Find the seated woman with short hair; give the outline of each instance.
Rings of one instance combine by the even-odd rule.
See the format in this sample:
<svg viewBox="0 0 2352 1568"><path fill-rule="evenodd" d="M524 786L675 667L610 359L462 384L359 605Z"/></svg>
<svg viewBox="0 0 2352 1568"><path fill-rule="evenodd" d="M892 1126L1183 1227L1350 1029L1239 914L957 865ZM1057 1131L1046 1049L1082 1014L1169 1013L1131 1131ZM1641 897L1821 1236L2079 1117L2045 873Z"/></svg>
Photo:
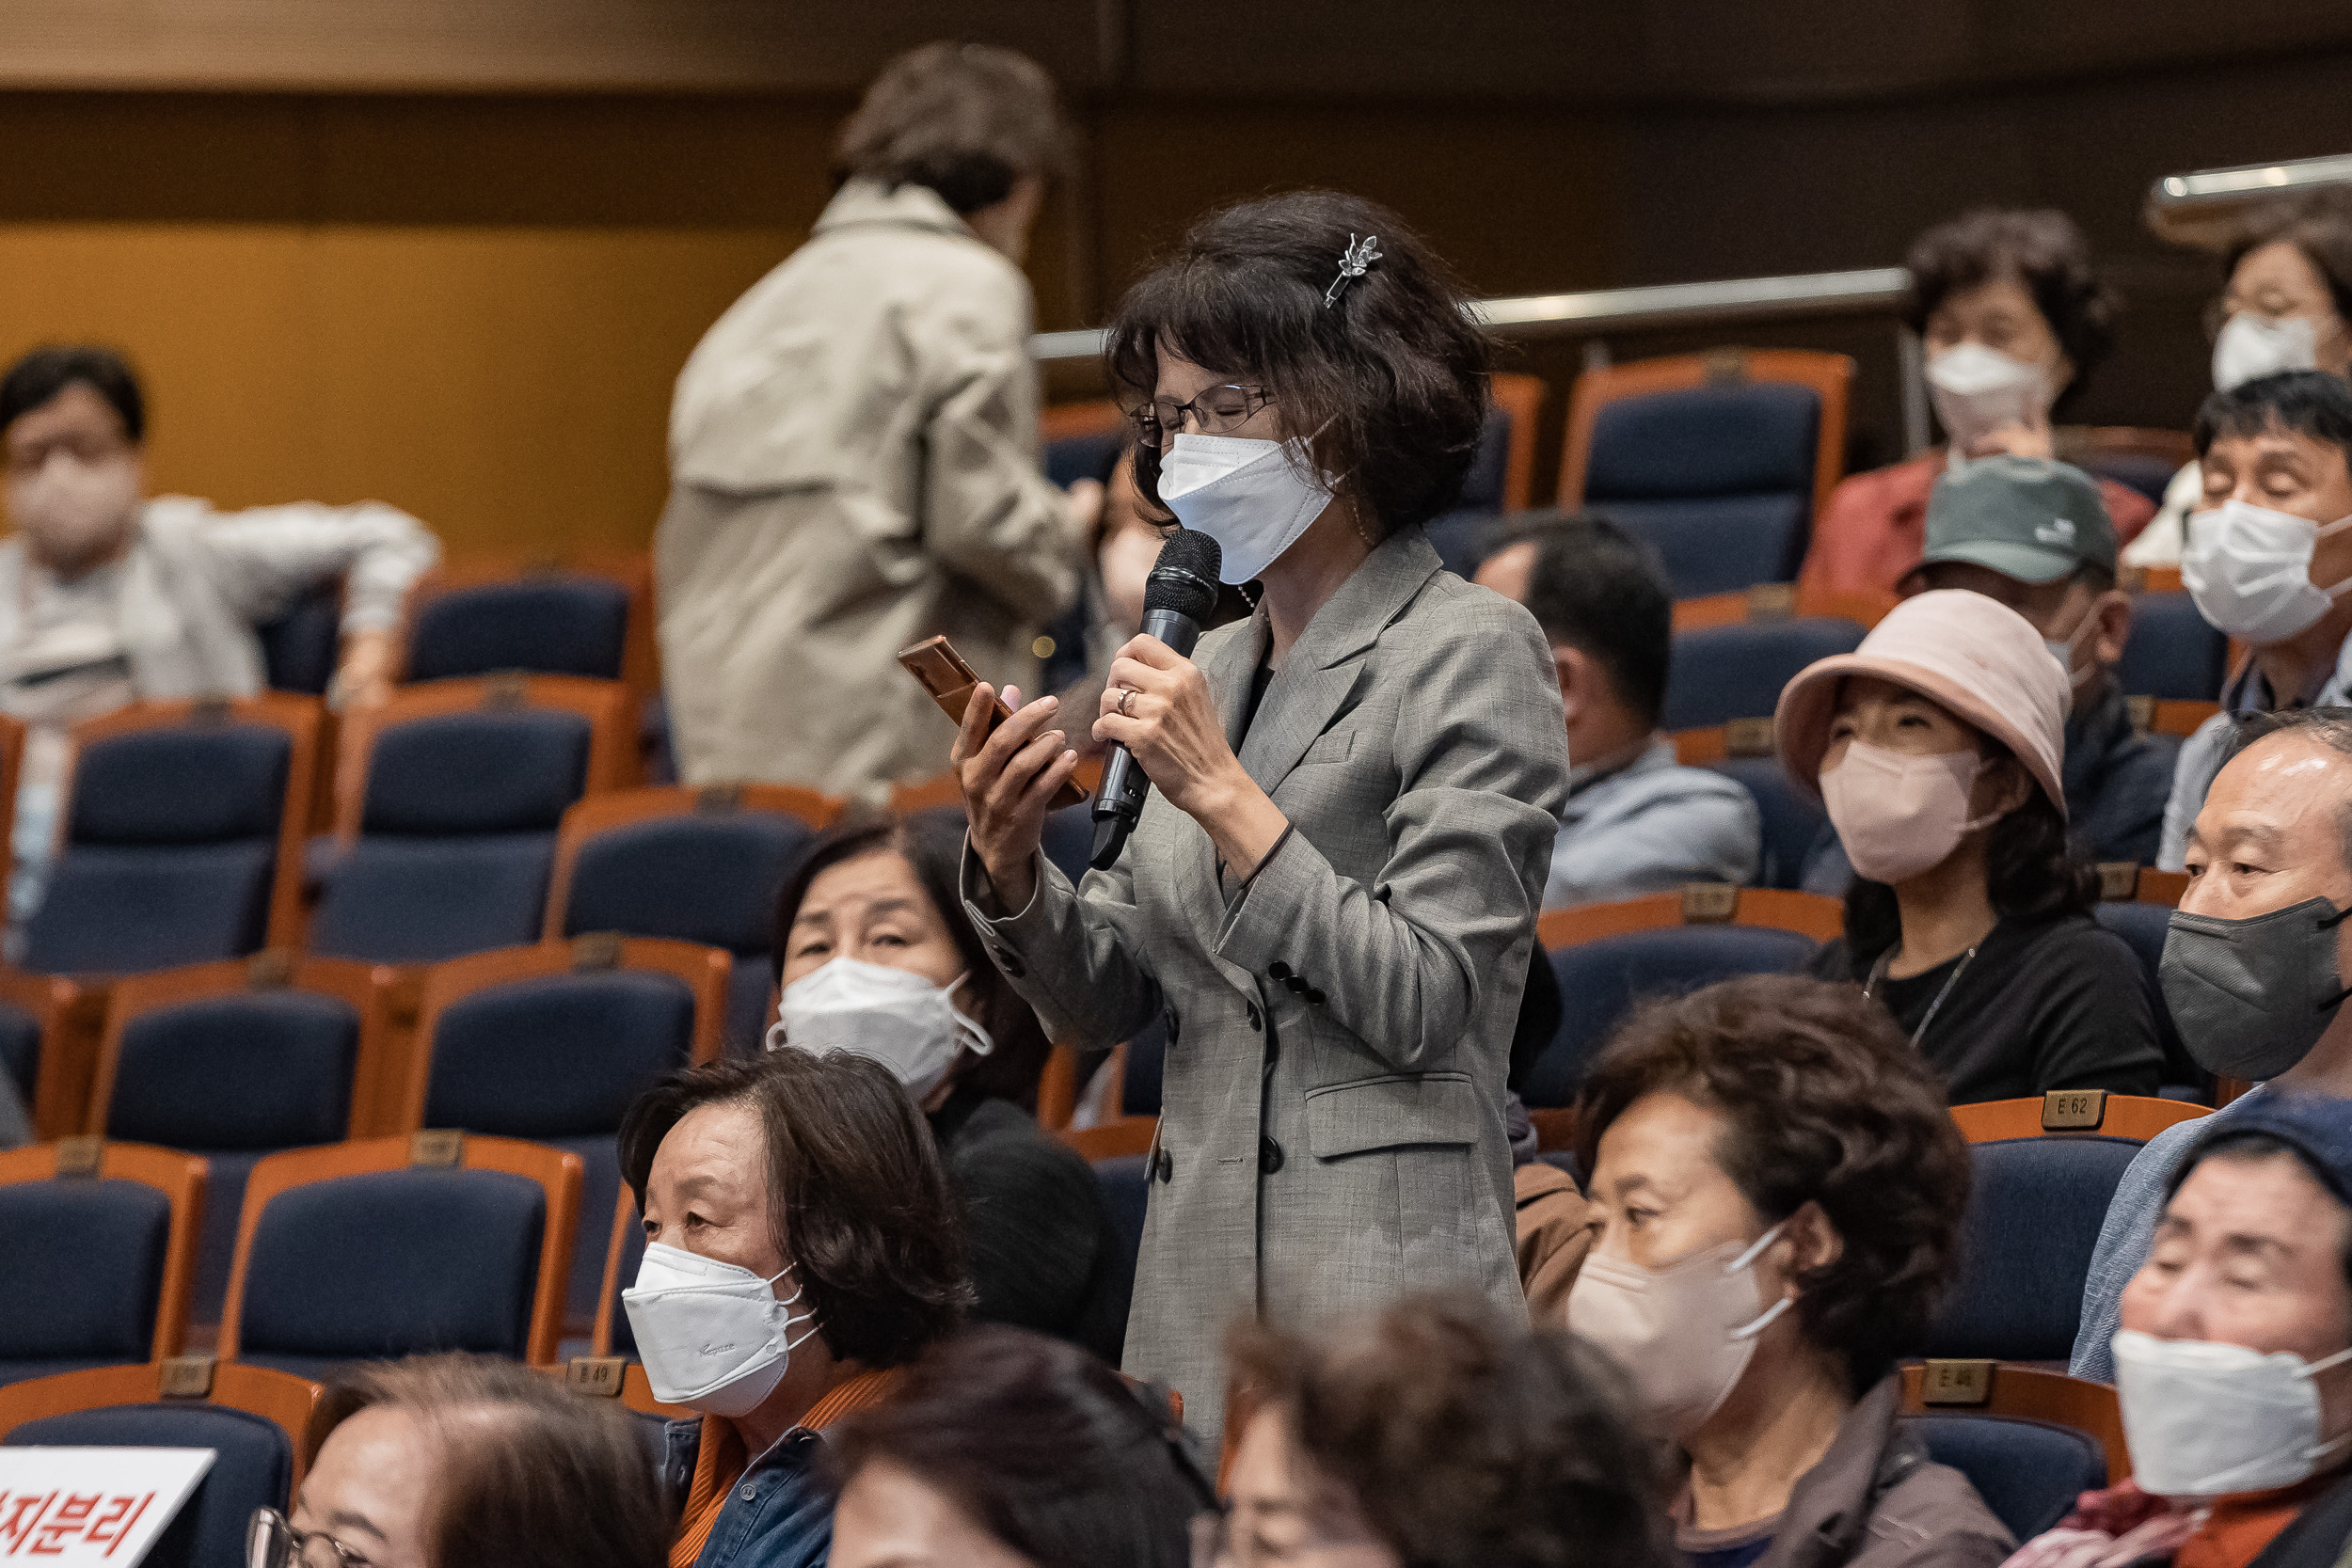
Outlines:
<svg viewBox="0 0 2352 1568"><path fill-rule="evenodd" d="M1942 1080L1951 1104L2092 1088L2139 1096L2156 1093L2163 1065L2150 979L2129 947L2092 918L2097 877L2069 850L2062 769L2069 678L2031 623L1991 597L1963 590L1922 593L1895 608L1851 653L1818 660L1790 680L1778 702L1774 735L1789 779L1821 799L1855 874L1845 897L1844 936L1822 948L1810 969L1818 977L1853 982L1888 1012Z"/></svg>
<svg viewBox="0 0 2352 1568"><path fill-rule="evenodd" d="M1730 980L1638 1012L1602 1054L1577 1100L1578 1150L1600 1227L1567 1301L1570 1329L1623 1365L1650 1420L1688 1459L1687 1481L1670 1510L1677 1544L1689 1568L1988 1568L2009 1555L2012 1540L1959 1472L1931 1463L1897 1423L1902 1388L1895 1359L1918 1353L1934 1302L1951 1272L1969 1180L1968 1154L1928 1068L1881 1010L1849 988L1784 974Z"/></svg>
<svg viewBox="0 0 2352 1568"><path fill-rule="evenodd" d="M2114 1349L2122 1421L2134 1473L2122 1486L2082 1496L2074 1513L2019 1551L2010 1568L2120 1568L2169 1562L2190 1568L2334 1568L2352 1531L2352 1101L2271 1091L2214 1127L2177 1171L2147 1259L2123 1291Z"/></svg>
<svg viewBox="0 0 2352 1568"><path fill-rule="evenodd" d="M1159 1391L1131 1383L1079 1348L1051 1338L1009 1327L980 1327L925 1357L892 1401L848 1422L836 1441L836 1467L844 1481L834 1521L831 1568L909 1568L917 1564L955 1564L961 1568L1188 1568L1192 1518L1216 1507L1215 1485Z"/></svg>
<svg viewBox="0 0 2352 1568"><path fill-rule="evenodd" d="M256 1512L248 1530L248 1568L307 1568L361 1562L382 1568L660 1568L668 1525L653 1464L631 1416L613 1403L574 1396L560 1381L501 1359L442 1354L356 1368L330 1387L315 1410L306 1440L311 1460L289 1517L266 1508Z"/></svg>
<svg viewBox="0 0 2352 1568"><path fill-rule="evenodd" d="M1092 1171L1083 1157L1041 1131L1032 1114L1049 1045L1036 1015L992 962L955 891L964 830L959 815L945 812L850 821L830 829L810 847L782 892L776 922L781 1013L769 1043L814 1053L843 1049L873 1056L890 1068L925 1113L962 1214L977 1319L1050 1333L1080 1343L1114 1365L1120 1358L1129 1301L1129 1266Z"/></svg>
<svg viewBox="0 0 2352 1568"><path fill-rule="evenodd" d="M934 1149L907 1094L886 1069L862 1054L784 1052L675 1072L631 1105L618 1136L623 1177L639 1198L648 1244L633 1285L620 1296L655 1398L703 1412L668 1426L662 1480L683 1510L670 1546L669 1568L817 1568L825 1561L834 1499L823 1467L824 1433L837 1421L888 1397L898 1370L958 1326L970 1301L954 1208Z"/></svg>
<svg viewBox="0 0 2352 1568"><path fill-rule="evenodd" d="M1195 1562L1201 1568L1261 1568L1295 1563L1327 1568L1664 1568L1669 1561L1658 1516L1661 1477L1631 1415L1625 1381L1604 1358L1565 1334L1531 1332L1473 1295L1458 1291L1419 1297L1301 1336L1246 1321L1233 1331L1234 1415L1239 1422L1223 1516L1204 1523Z"/></svg>

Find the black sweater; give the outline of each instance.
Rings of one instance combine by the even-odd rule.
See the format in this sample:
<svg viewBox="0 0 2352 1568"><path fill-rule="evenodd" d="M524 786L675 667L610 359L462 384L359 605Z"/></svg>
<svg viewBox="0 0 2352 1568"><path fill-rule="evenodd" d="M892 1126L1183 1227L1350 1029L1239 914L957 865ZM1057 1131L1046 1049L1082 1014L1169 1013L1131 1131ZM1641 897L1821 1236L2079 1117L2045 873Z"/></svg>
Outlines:
<svg viewBox="0 0 2352 1568"><path fill-rule="evenodd" d="M2164 1059L2144 972L2129 947L2086 913L2064 912L2037 918L2003 918L1984 940L1917 1044L1946 1082L1948 1101L1954 1104L2037 1096L2053 1089L2095 1088L2141 1096L2157 1092ZM1883 980L1874 991L1907 1037L1915 1032L1963 959L1957 958L1914 977ZM1810 969L1818 978L1866 981L1879 953L1855 954L1842 937L1823 947Z"/></svg>
<svg viewBox="0 0 2352 1568"><path fill-rule="evenodd" d="M977 1320L1028 1328L1074 1341L1116 1366L1120 1358L1131 1288L1120 1244L1090 1167L1079 1154L1043 1133L1029 1115L1007 1101L960 1088L929 1118L951 1185L963 1211Z"/></svg>

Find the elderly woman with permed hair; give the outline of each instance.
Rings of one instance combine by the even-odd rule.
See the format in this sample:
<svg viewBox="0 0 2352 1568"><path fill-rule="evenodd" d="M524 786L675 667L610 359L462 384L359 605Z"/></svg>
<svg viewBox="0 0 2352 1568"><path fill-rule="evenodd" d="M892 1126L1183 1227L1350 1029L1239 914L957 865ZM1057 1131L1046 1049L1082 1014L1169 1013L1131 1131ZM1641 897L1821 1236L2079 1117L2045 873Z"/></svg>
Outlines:
<svg viewBox="0 0 2352 1568"><path fill-rule="evenodd" d="M1652 1425L1677 1445L1689 1469L1670 1512L1677 1548L1692 1568L1990 1568L2009 1554L2012 1540L1959 1471L1928 1462L1917 1439L1900 1431L1899 1356L1919 1354L1931 1311L1951 1273L1969 1180L1968 1156L1933 1073L1881 1008L1853 988L1780 974L1730 980L1639 1012L1611 1043L1579 1094L1578 1148L1599 1227L1567 1302L1567 1326L1620 1363Z"/></svg>
<svg viewBox="0 0 2352 1568"><path fill-rule="evenodd" d="M1128 293L1109 331L1108 371L1135 415L1137 485L1146 504L1218 543L1224 581L1258 584L1253 617L1206 635L1190 659L1148 636L1122 647L1096 713L1067 714L1050 698L1022 706L990 736L977 727L993 693L981 688L954 754L971 820L962 891L996 963L1060 1039L1108 1047L1163 1014L1168 1042L1161 1120L1123 1365L1183 1391L1187 1416L1213 1442L1222 1424L1221 1325L1246 1310L1281 1326L1438 1287L1470 1288L1509 1315L1525 1312L1514 1261L1510 1159L1502 1118L1507 1057L1567 769L1560 694L1544 637L1522 607L1445 572L1420 527L1458 497L1487 406L1486 343L1442 263L1391 212L1344 195L1304 191L1214 214ZM1133 750L1153 788L1117 861L1073 886L1039 853L1044 811L1076 764L1073 723Z"/></svg>

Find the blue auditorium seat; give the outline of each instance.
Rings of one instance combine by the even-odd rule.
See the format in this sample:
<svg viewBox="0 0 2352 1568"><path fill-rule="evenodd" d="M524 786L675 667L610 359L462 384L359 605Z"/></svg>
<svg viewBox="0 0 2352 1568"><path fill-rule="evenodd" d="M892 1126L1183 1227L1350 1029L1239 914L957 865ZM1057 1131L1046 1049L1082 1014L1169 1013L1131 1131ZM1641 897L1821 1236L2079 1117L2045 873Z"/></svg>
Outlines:
<svg viewBox="0 0 2352 1568"><path fill-rule="evenodd" d="M1046 859L1075 884L1087 875L1091 849L1093 827L1090 800L1048 813L1041 828L1041 847Z"/></svg>
<svg viewBox="0 0 2352 1568"><path fill-rule="evenodd" d="M632 1325L617 1296L633 1285L646 1247L646 1239L642 1226L633 1224L621 1230L619 1241L620 1259L615 1278L615 1292L611 1320L611 1345L605 1354L634 1358L636 1354Z"/></svg>
<svg viewBox="0 0 2352 1568"><path fill-rule="evenodd" d="M1619 399L1601 405L1595 416L1582 500L1658 548L1677 599L1739 590L1759 582L1792 580L1808 545L1820 421L1820 397L1811 388L1783 381L1686 388Z"/></svg>
<svg viewBox="0 0 2352 1568"><path fill-rule="evenodd" d="M43 897L26 930L24 966L38 973L136 972L236 957L255 951L264 942L292 753L291 736L271 724L199 721L106 735L83 746L73 772L67 831Z"/></svg>
<svg viewBox="0 0 2352 1568"><path fill-rule="evenodd" d="M418 681L460 677L511 670L606 679L622 677L630 594L622 583L601 577L559 571L449 591L432 596L417 610L410 635L408 679Z"/></svg>
<svg viewBox="0 0 2352 1568"><path fill-rule="evenodd" d="M1156 1016L1128 1041L1121 1093L1120 1114L1130 1116L1156 1116L1160 1114L1166 1050L1165 1014Z"/></svg>
<svg viewBox="0 0 2352 1568"><path fill-rule="evenodd" d="M1791 783L1776 757L1737 757L1708 765L1711 769L1734 779L1747 790L1758 808L1762 830L1762 856L1756 886L1793 890L1799 887L1807 853L1828 820L1820 799Z"/></svg>
<svg viewBox="0 0 2352 1568"><path fill-rule="evenodd" d="M1564 1006L1559 1032L1529 1069L1519 1092L1530 1106L1555 1107L1569 1104L1590 1061L1634 1003L1655 997L1682 994L1724 978L1749 974L1799 972L1819 949L1812 937L1776 928L1705 924L1633 931L1553 949L1549 956Z"/></svg>
<svg viewBox="0 0 2352 1568"><path fill-rule="evenodd" d="M344 1363L437 1351L466 1351L522 1359L527 1352L548 1206L541 1183L508 1172L457 1167L371 1171L308 1183L278 1192L261 1212L247 1260L234 1354L237 1359L317 1379Z"/></svg>
<svg viewBox="0 0 2352 1568"><path fill-rule="evenodd" d="M1783 688L1790 678L1820 658L1852 652L1865 636L1863 627L1843 618L1807 617L1788 620L1752 621L1681 632L1673 636L1670 672L1660 726L1669 732L1722 725L1735 719L1772 717Z"/></svg>
<svg viewBox="0 0 2352 1568"><path fill-rule="evenodd" d="M339 661L341 641L342 580L330 579L298 597L278 619L255 627L262 649L267 686L272 689L314 696L325 695Z"/></svg>
<svg viewBox="0 0 2352 1568"><path fill-rule="evenodd" d="M278 1423L257 1414L210 1403L183 1402L113 1406L70 1412L25 1422L0 1438L0 1446L202 1448L214 1450L213 1463L170 1526L157 1539L142 1561L149 1568L222 1568L245 1562L246 1528L255 1510L266 1506L284 1512L289 1505L294 1460L294 1440Z"/></svg>
<svg viewBox="0 0 2352 1568"><path fill-rule="evenodd" d="M432 962L459 955L533 942L542 929L557 828L564 810L584 792L591 739L589 720L559 708L485 709L419 718L386 729L376 740L368 775L358 839L329 878L310 927L313 952L389 963Z"/></svg>
<svg viewBox="0 0 2352 1568"><path fill-rule="evenodd" d="M2133 626L2115 672L2125 694L2205 702L2217 701L2227 673L2228 640L2201 617L2186 592L2157 592L2135 595Z"/></svg>
<svg viewBox="0 0 2352 1568"><path fill-rule="evenodd" d="M620 1182L615 1136L629 1104L666 1073L687 1065L694 1039L694 996L686 983L668 974L638 969L547 975L487 987L456 999L440 1011L426 1049L431 1053L422 1125L543 1142L580 1157L585 1170L568 1298L580 1314L593 1310L601 1284L612 1216Z"/></svg>
<svg viewBox="0 0 2352 1568"><path fill-rule="evenodd" d="M1960 1470L2015 1539L2022 1543L2056 1526L2074 1506L2079 1494L2108 1486L2106 1457L2099 1442L2087 1433L2053 1423L2001 1416L1938 1412L1903 1418L1902 1426L1921 1440L1931 1461Z"/></svg>
<svg viewBox="0 0 2352 1568"><path fill-rule="evenodd" d="M2111 1197L2127 1165L2142 1146L2137 1141L2095 1135L2059 1135L1983 1142L1971 1146L1973 1178L1955 1284L1941 1307L1923 1354L1932 1356L2028 1361L2067 1359L2073 1349L2089 1263Z"/></svg>
<svg viewBox="0 0 2352 1568"><path fill-rule="evenodd" d="M1106 483L1134 437L1123 420L1114 428L1044 442L1040 455L1048 480L1065 489L1082 478Z"/></svg>
<svg viewBox="0 0 2352 1568"><path fill-rule="evenodd" d="M0 1267L0 1384L92 1367L149 1360L152 1354L171 1216L169 1197L156 1188L133 1180L69 1178L0 1183L0 1238L6 1238L6 1265Z"/></svg>
<svg viewBox="0 0 2352 1568"><path fill-rule="evenodd" d="M1129 1278L1133 1277L1145 1226L1150 1180L1146 1155L1115 1156L1091 1162L1106 1212L1120 1244L1123 1266Z"/></svg>
<svg viewBox="0 0 2352 1568"><path fill-rule="evenodd" d="M106 1137L184 1150L208 1160L206 1219L199 1242L193 1311L196 1322L216 1322L228 1283L246 1181L258 1159L279 1149L335 1142L346 1136L361 1022L350 1005L338 997L278 989L212 997L144 1012L124 1022L111 1095L103 1112Z"/></svg>
<svg viewBox="0 0 2352 1568"><path fill-rule="evenodd" d="M40 1020L17 1006L0 1002L0 1070L13 1081L23 1101L28 1109L34 1104L41 1041Z"/></svg>
<svg viewBox="0 0 2352 1568"><path fill-rule="evenodd" d="M568 936L598 930L689 942L726 949L736 960L725 1034L732 1050L755 1050L765 1031L773 964L771 951L776 904L787 873L816 832L799 818L772 811L697 809L693 812L644 819L603 830L581 841L573 861L561 934Z"/></svg>
<svg viewBox="0 0 2352 1568"><path fill-rule="evenodd" d="M1505 501L1504 491L1513 422L1510 415L1500 406L1489 409L1463 491L1451 510L1424 525L1425 533L1446 568L1466 578L1475 575Z"/></svg>

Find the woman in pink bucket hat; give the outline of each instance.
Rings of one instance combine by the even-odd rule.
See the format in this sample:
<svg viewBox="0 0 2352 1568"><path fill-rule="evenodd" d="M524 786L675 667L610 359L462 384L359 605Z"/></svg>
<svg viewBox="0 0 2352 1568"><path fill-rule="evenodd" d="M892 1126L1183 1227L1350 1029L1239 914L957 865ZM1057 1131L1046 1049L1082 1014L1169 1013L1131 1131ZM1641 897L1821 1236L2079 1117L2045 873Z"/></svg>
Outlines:
<svg viewBox="0 0 2352 1568"><path fill-rule="evenodd" d="M1820 796L1856 873L1845 901L1844 936L1822 949L1812 969L1819 977L1852 980L1882 1003L1944 1078L1952 1103L2036 1096L2056 1088L2154 1094L2164 1062L2149 980L2128 946L2091 918L2096 875L2069 853L2061 768L2070 679L2033 626L1995 600L1968 591L1921 594L1899 604L1851 653L1820 660L1790 680L1776 706L1777 751L1792 780Z"/></svg>

